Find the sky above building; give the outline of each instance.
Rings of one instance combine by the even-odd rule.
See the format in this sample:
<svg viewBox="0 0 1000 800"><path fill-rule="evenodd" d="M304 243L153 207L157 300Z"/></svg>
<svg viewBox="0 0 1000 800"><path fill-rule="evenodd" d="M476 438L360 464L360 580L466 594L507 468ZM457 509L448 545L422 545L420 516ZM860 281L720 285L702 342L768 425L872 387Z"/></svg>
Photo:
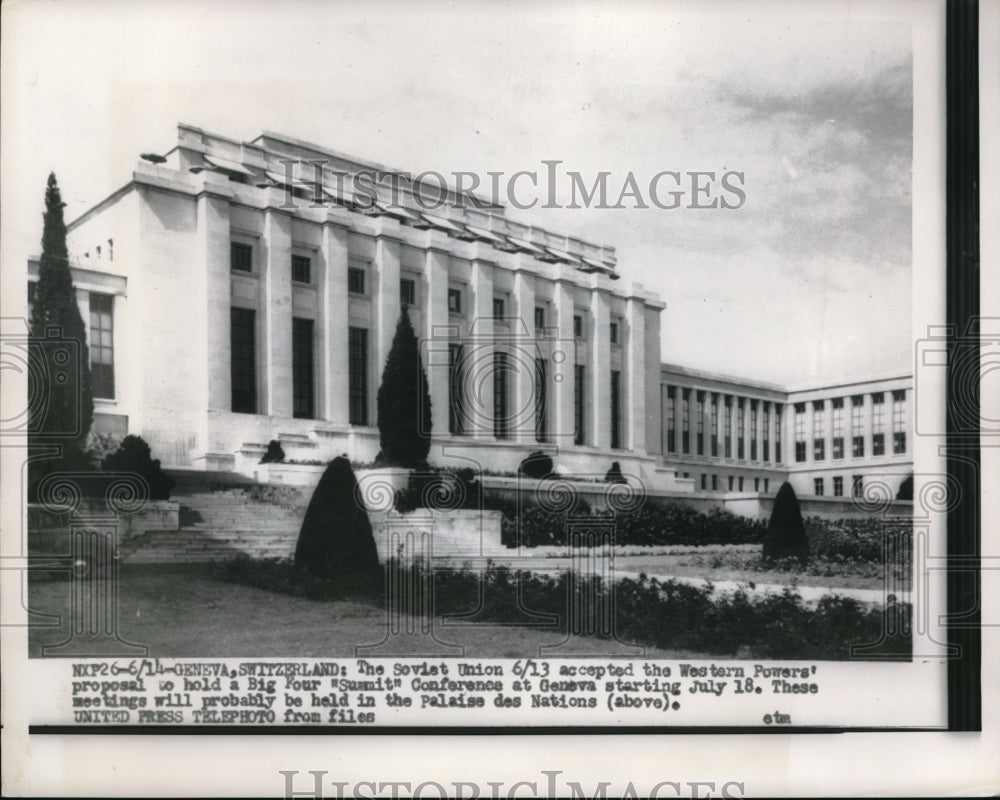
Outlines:
<svg viewBox="0 0 1000 800"><path fill-rule="evenodd" d="M622 279L640 282L667 302L662 318L663 361L789 385L911 370L911 271L912 43L904 6L894 4L798 3L601 4L577 3L363 4L222 2L40 2L4 9L9 45L2 56L5 87L5 258L38 252L45 177L56 171L71 220L126 180L139 152L164 152L175 143L178 121L245 141L268 129L412 173L435 170L453 181L458 170L480 178L479 193L491 195L489 173L499 173L500 202L508 202L507 187L526 209L508 208L511 218L616 248ZM573 172L588 191L604 172L608 207L572 201ZM538 189L525 177L511 181L516 172L537 173Z"/></svg>

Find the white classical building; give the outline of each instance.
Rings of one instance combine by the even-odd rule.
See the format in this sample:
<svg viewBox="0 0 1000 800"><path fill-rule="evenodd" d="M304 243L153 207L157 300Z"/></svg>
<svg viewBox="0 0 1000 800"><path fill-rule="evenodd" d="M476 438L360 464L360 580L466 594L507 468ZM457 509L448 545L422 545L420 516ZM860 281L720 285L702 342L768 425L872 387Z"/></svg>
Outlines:
<svg viewBox="0 0 1000 800"><path fill-rule="evenodd" d="M90 319L97 430L140 432L165 465L228 469L257 462L269 440L279 439L288 458L323 460L342 453L368 463L378 452L376 390L404 303L421 343L432 404L432 462L508 471L539 446L558 450L560 466L569 471L605 473L614 458L637 475L652 476L659 446L659 314L665 305L639 285L618 279L614 249L515 223L497 205L450 192L443 198L440 183L416 184L402 173L269 132L243 143L181 124L177 144L160 164L139 158L129 181L68 226L84 319ZM97 356L113 365L103 370Z"/></svg>
<svg viewBox="0 0 1000 800"><path fill-rule="evenodd" d="M912 376L904 375L797 390L660 363L660 300L637 284L619 279L614 249L517 223L493 203L272 132L245 143L180 124L177 145L163 156L139 157L128 181L69 225L73 275L89 337L97 432L141 434L165 465L251 472L271 439L280 441L288 459L320 462L345 452L356 462L372 462L380 448L375 407L379 381L404 304L420 341L432 405L431 463L509 472L534 450L553 452L560 472L601 478L613 461L654 490L712 495L772 494L788 479L800 495L854 497L873 479L895 490L912 468ZM31 261L28 281L37 279L38 261Z"/></svg>

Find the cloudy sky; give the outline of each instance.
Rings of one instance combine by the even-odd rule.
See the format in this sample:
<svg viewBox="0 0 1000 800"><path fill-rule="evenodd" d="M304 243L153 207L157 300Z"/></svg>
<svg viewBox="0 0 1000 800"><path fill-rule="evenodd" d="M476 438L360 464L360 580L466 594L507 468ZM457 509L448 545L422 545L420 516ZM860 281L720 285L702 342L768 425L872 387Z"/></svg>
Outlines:
<svg viewBox="0 0 1000 800"><path fill-rule="evenodd" d="M213 2L134 3L87 0L57 4L36 0L4 9L4 267L38 250L45 176L57 172L71 219L125 181L138 152L169 149L180 121L243 140L271 129L407 171L488 172L544 171L543 160L558 160L589 182L605 171L613 199L630 172L645 196L650 178L661 171L743 172L746 202L737 210L678 208L535 209L509 212L515 219L617 247L621 275L659 293L668 306L663 316L663 361L794 385L910 369L912 71L911 32L903 6L812 2L760 6L742 2L633 4L546 3L372 4Z"/></svg>

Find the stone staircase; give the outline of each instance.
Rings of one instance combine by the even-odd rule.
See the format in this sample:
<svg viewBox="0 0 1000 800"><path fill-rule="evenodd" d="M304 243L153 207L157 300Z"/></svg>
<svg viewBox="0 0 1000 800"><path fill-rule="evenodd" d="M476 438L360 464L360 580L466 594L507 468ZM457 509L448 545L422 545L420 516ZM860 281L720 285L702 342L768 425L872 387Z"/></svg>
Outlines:
<svg viewBox="0 0 1000 800"><path fill-rule="evenodd" d="M293 555L301 522L309 499L296 487L261 485L234 473L177 471L173 473L176 483L170 498L179 504L179 524L176 530L151 531L121 543L119 547L119 561L126 564L202 563L226 560L244 554L256 559L289 557Z"/></svg>

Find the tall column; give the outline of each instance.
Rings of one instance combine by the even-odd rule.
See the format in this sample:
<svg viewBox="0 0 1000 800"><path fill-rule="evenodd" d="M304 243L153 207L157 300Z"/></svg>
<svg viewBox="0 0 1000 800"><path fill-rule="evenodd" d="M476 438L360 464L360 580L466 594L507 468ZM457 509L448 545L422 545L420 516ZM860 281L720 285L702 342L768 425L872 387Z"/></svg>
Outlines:
<svg viewBox="0 0 1000 800"><path fill-rule="evenodd" d="M711 444L712 440L711 417L711 408L712 392L708 390L704 390L704 396L702 422L703 430L703 439L704 455L711 458Z"/></svg>
<svg viewBox="0 0 1000 800"><path fill-rule="evenodd" d="M265 252L262 282L263 297L259 312L264 325L264 393L260 410L272 416L289 417L293 415L292 362L292 292L290 268L291 242L291 218L268 209L265 213L264 232L262 242Z"/></svg>
<svg viewBox="0 0 1000 800"><path fill-rule="evenodd" d="M589 444L602 449L609 449L611 445L611 392L610 369L610 306L607 294L598 290L592 290L590 300L591 321L590 362L591 377L589 381L590 407L589 421L591 430L587 440ZM619 397L619 420L622 436L622 445L626 443L625 431L626 409L633 404L629 401L627 388L621 385Z"/></svg>
<svg viewBox="0 0 1000 800"><path fill-rule="evenodd" d="M663 418L658 406L660 390L661 350L660 327L660 317L661 307L645 306L643 314L644 324L645 365L644 370L646 387L645 410L646 448L648 452L654 454L663 452L661 447Z"/></svg>
<svg viewBox="0 0 1000 800"><path fill-rule="evenodd" d="M683 429L683 394L686 388L679 385L674 386L675 394L674 412L675 430L675 453L683 456L684 452L684 438L686 434Z"/></svg>
<svg viewBox="0 0 1000 800"><path fill-rule="evenodd" d="M374 272L376 272L372 306L376 323L375 369L373 387L376 394L391 346L400 315L400 273L399 256L400 246L398 241L384 236L378 236L376 240Z"/></svg>
<svg viewBox="0 0 1000 800"><path fill-rule="evenodd" d="M546 387L536 387L535 359L538 357L534 316L535 294L532 278L520 270L514 273L514 315L512 333L517 343L516 352L512 353L514 376L514 397L513 408L518 427L511 435L519 441L535 442L535 411L540 392Z"/></svg>
<svg viewBox="0 0 1000 800"><path fill-rule="evenodd" d="M320 310L320 327L319 334L321 361L320 379L323 391L320 407L323 418L336 425L348 426L349 422L349 372L348 333L349 321L347 276L349 255L348 244L348 229L328 223L323 226L322 246L319 255L321 261Z"/></svg>
<svg viewBox="0 0 1000 800"><path fill-rule="evenodd" d="M205 360L207 371L199 388L207 409L229 411L231 407L231 353L230 306L231 302L229 205L227 200L214 198L203 193L197 200L197 221L199 266L205 278L205 307L194 315L196 320L205 314ZM199 450L208 450L207 438Z"/></svg>
<svg viewBox="0 0 1000 800"><path fill-rule="evenodd" d="M739 429L737 425L738 419L738 404L739 398L735 395L731 395L731 401L727 411L730 423L731 437L730 458L734 460L738 458L738 453L739 449L738 445Z"/></svg>
<svg viewBox="0 0 1000 800"><path fill-rule="evenodd" d="M625 356L625 381L626 391L623 406L629 412L625 415L626 423L626 432L623 438L627 447L635 453L644 455L646 451L645 432L645 345L644 304L641 298L630 297L626 304L626 324L628 331Z"/></svg>
<svg viewBox="0 0 1000 800"><path fill-rule="evenodd" d="M447 302L448 284L448 256L446 252L429 248L425 254L427 293L424 334L426 345L422 352L425 359L431 402L432 436L447 436L449 432L449 405L450 401L449 382L449 345L451 340L449 329L449 315Z"/></svg>
<svg viewBox="0 0 1000 800"><path fill-rule="evenodd" d="M477 396L472 399L471 417L473 435L477 438L494 439L494 396L493 385L494 375L493 306L493 291L492 268L488 263L477 260L472 264L472 290L473 294L470 317L470 333L467 362L473 372L469 385L477 388Z"/></svg>
<svg viewBox="0 0 1000 800"><path fill-rule="evenodd" d="M553 305L555 312L558 335L551 358L552 384L555 402L553 408L554 412L553 441L562 446L571 446L574 442L574 369L576 353L573 324L574 306L572 285L563 281L557 281L554 286Z"/></svg>

